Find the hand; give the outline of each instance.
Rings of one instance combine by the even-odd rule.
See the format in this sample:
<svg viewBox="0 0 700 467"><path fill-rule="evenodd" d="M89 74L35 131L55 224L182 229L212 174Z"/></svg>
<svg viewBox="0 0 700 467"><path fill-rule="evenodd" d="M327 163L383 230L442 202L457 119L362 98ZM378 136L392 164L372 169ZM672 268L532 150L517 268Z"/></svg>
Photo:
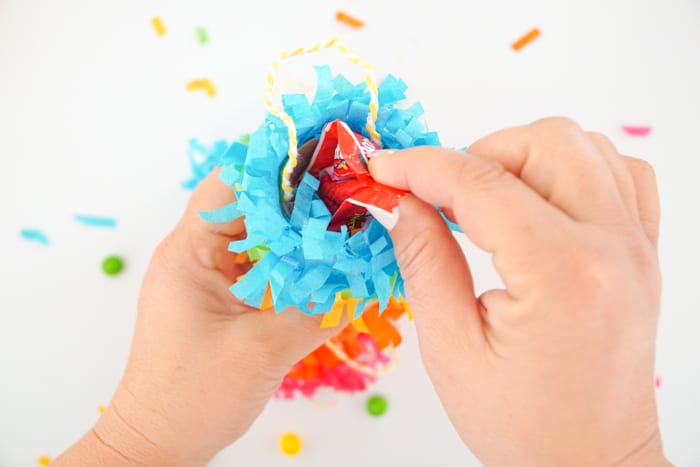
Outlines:
<svg viewBox="0 0 700 467"><path fill-rule="evenodd" d="M281 314L251 308L238 302L227 288L251 266L234 262L236 255L227 251L228 242L245 236L243 223L239 220L222 226L204 222L197 211L220 207L233 201L233 192L212 173L196 190L181 221L155 251L143 283L131 352L125 373L112 401L94 428L78 444L56 461L56 465L125 465L204 465L219 451L242 435L261 411L293 364L331 337L338 329L320 329L320 320L291 309Z"/></svg>
<svg viewBox="0 0 700 467"><path fill-rule="evenodd" d="M401 203L399 221L391 234L415 319L423 361L443 404L460 435L484 464L502 466L665 465L658 426L653 383L656 329L660 304L660 276L657 255L659 204L653 170L641 160L621 156L605 136L582 131L574 122L559 117L501 131L475 142L466 154L439 148L417 148L373 157L369 169L377 181L414 192ZM493 262L506 287L476 296L469 268L460 248L433 206L441 206L475 244L493 255Z"/></svg>

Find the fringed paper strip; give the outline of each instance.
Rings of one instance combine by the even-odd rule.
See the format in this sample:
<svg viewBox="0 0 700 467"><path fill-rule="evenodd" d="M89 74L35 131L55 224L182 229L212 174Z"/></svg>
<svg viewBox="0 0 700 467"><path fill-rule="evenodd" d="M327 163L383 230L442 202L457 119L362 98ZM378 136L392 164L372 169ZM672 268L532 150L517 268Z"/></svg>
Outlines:
<svg viewBox="0 0 700 467"><path fill-rule="evenodd" d="M381 352L397 347L401 341L401 336L395 324L397 320L407 312L407 304L391 299L387 309L380 315L378 303L368 308L360 319L362 323L354 323L347 326L336 336L297 363L285 377L276 395L280 398L291 399L298 393L307 398L313 398L320 388L329 388L339 392L352 393L365 390L378 377L394 368L399 363L395 354L391 358ZM364 330L357 330L362 326Z"/></svg>
<svg viewBox="0 0 700 467"><path fill-rule="evenodd" d="M206 213L206 217L216 216L218 222L245 216L247 239L231 242L229 250L239 253L246 252L260 258L252 269L231 287L232 294L251 306L259 307L269 282L274 309L279 312L289 307L295 307L308 314L326 313L332 308L337 292L349 290L354 298L361 300L356 309L358 317L369 301L378 300L381 311L385 309L390 297L400 298L403 294L403 285L388 232L375 221L370 221L364 230L352 236L344 229L339 232L327 231L331 214L317 194L318 180L307 173L297 189L294 208L289 219L284 215L281 206L279 183L280 172L287 160L289 147L288 129L278 117L268 114L263 126L251 134L248 145L239 142L232 144L221 158L224 167L220 175L221 180L233 189L238 201L220 209ZM353 84L341 75L333 77L328 66L316 67L318 86L312 103L303 95L282 95L283 111L293 119L300 143L319 136L323 127L327 122L337 119L344 121L355 131L369 137L366 126L370 100L366 83ZM396 106L405 96L406 84L389 75L378 88L379 109L376 128L386 148L400 149L421 145L439 145L437 134L427 131L419 118L424 111L419 103L404 109Z"/></svg>

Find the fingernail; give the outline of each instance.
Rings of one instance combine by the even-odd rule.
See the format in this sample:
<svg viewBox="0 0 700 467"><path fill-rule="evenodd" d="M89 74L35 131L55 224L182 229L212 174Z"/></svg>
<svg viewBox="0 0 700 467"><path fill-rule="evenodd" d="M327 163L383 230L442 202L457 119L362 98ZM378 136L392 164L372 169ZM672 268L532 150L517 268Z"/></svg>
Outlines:
<svg viewBox="0 0 700 467"><path fill-rule="evenodd" d="M387 229L387 231L391 232L398 222L399 212L398 208L393 208L390 212L379 208L375 206L371 205L367 205L367 210L374 218L377 222Z"/></svg>
<svg viewBox="0 0 700 467"><path fill-rule="evenodd" d="M374 176L376 175L379 168L377 164L382 165L379 161L380 159L382 160L386 157L392 155L398 151L390 149L386 149L384 150L379 150L375 151L369 155L368 169L371 175Z"/></svg>
<svg viewBox="0 0 700 467"><path fill-rule="evenodd" d="M369 155L370 160L389 155L396 153L398 151L391 149L383 149L372 152Z"/></svg>

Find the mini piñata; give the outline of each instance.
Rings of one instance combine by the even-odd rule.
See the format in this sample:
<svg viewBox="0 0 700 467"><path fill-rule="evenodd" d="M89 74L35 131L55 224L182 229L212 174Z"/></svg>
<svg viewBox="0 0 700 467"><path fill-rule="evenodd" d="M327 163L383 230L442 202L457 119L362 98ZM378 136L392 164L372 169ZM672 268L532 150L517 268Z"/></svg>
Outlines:
<svg viewBox="0 0 700 467"><path fill-rule="evenodd" d="M253 267L229 289L239 300L251 306L281 312L291 307L311 315L323 315L322 327L338 326L346 313L350 323L338 335L296 364L285 379L277 395L290 398L297 392L311 398L319 387L330 387L340 391L359 391L393 365L385 351L396 347L402 340L395 322L410 311L404 299L404 286L386 227L397 220L399 199L406 193L380 184L371 178L366 165L375 150L440 144L436 133L427 131L421 119L422 105L398 106L405 98L406 84L390 74L377 87L372 66L349 52L337 38L310 46L283 52L273 63L267 78L267 91L264 102L268 114L260 128L226 148L221 141L209 148L191 140L190 153L193 176L184 186L192 188L216 166L223 166L219 178L234 191L237 201L212 211L200 212L205 221L226 222L244 216L247 238L230 242L229 251L247 254ZM311 101L303 94L282 94L280 108L275 107L275 74L283 59L335 46L351 63L359 65L365 72L364 82L353 84L341 74L333 75L329 66L316 66L317 88Z"/></svg>

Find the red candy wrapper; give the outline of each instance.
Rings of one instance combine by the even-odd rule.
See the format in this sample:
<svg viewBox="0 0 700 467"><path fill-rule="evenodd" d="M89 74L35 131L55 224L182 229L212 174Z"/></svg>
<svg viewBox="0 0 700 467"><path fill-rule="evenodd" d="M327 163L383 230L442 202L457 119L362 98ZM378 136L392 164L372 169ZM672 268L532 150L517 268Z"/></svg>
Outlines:
<svg viewBox="0 0 700 467"><path fill-rule="evenodd" d="M357 232L367 223L371 216L375 217L380 223L389 229L393 228L398 218L398 203L407 192L392 188L374 181L368 171L368 162L374 152L381 148L370 139L352 131L347 124L338 119L327 124L323 130L311 160L308 172L320 180L319 196L325 203L332 215L328 230L340 231L342 225L346 225L350 234Z"/></svg>

